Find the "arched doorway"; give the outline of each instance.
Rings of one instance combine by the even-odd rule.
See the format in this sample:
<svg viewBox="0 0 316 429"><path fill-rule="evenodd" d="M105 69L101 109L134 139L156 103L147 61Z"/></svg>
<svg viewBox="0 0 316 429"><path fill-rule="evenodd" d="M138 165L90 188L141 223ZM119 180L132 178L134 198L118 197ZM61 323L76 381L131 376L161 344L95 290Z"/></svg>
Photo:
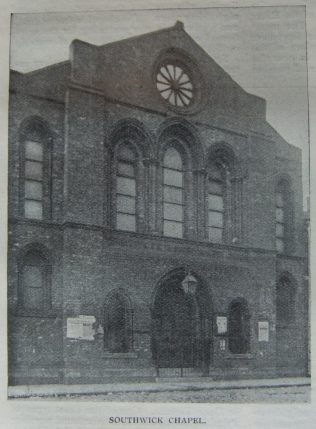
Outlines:
<svg viewBox="0 0 316 429"><path fill-rule="evenodd" d="M190 274L195 281L195 291L185 291L183 283L188 273L183 269L179 269L164 277L158 286L154 301L152 313L152 353L158 372L161 373L161 369L172 368L178 369L177 375L189 375L194 374L207 375L211 357L211 305L210 299L201 280L193 274Z"/></svg>

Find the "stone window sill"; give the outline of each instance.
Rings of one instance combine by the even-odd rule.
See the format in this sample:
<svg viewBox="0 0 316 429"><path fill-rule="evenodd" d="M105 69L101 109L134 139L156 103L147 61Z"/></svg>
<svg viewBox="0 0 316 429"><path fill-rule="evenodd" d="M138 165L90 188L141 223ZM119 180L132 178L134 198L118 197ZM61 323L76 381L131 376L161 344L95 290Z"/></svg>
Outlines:
<svg viewBox="0 0 316 429"><path fill-rule="evenodd" d="M104 352L103 357L103 358L116 359L134 359L138 357L138 354L135 352L118 353Z"/></svg>
<svg viewBox="0 0 316 429"><path fill-rule="evenodd" d="M243 359L250 360L248 359L253 359L256 357L252 354L250 353L247 353L243 354L231 354L227 356L226 355L226 359Z"/></svg>

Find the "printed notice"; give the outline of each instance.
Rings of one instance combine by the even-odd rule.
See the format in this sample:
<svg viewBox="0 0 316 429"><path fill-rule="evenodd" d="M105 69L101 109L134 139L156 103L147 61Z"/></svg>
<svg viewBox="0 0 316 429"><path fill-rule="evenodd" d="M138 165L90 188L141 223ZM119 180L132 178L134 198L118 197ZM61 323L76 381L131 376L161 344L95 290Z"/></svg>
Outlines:
<svg viewBox="0 0 316 429"><path fill-rule="evenodd" d="M267 321L259 321L258 324L258 340L261 342L268 342L269 340L269 322Z"/></svg>
<svg viewBox="0 0 316 429"><path fill-rule="evenodd" d="M90 340L94 340L94 332L93 325L95 322L95 316L86 316L80 315L79 317L73 318L67 318L67 338L77 339Z"/></svg>

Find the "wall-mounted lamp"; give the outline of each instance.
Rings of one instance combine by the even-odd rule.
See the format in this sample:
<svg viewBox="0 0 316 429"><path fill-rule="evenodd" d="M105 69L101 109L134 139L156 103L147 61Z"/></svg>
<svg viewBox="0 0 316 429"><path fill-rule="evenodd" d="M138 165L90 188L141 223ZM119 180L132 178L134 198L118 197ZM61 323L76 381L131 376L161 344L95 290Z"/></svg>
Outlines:
<svg viewBox="0 0 316 429"><path fill-rule="evenodd" d="M197 283L198 285L198 280L189 272L181 283L183 289L186 295L187 294L193 295L196 293Z"/></svg>

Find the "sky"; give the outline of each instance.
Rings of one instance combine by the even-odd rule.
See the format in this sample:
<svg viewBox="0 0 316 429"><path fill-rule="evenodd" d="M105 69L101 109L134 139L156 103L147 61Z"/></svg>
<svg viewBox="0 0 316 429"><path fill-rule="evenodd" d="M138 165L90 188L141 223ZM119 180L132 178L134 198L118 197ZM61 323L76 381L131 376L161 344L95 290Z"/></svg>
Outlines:
<svg viewBox="0 0 316 429"><path fill-rule="evenodd" d="M306 206L306 197L309 191L308 159L309 155L308 132L308 114L305 15L304 7L247 7L245 8L226 8L119 11L72 13L18 14L12 15L10 60L11 68L23 72L34 70L69 58L69 45L73 39L80 39L93 44L100 45L171 26L178 20L182 21L187 32L234 80L248 92L261 96L267 100L267 120L287 141L303 149L303 186Z"/></svg>

